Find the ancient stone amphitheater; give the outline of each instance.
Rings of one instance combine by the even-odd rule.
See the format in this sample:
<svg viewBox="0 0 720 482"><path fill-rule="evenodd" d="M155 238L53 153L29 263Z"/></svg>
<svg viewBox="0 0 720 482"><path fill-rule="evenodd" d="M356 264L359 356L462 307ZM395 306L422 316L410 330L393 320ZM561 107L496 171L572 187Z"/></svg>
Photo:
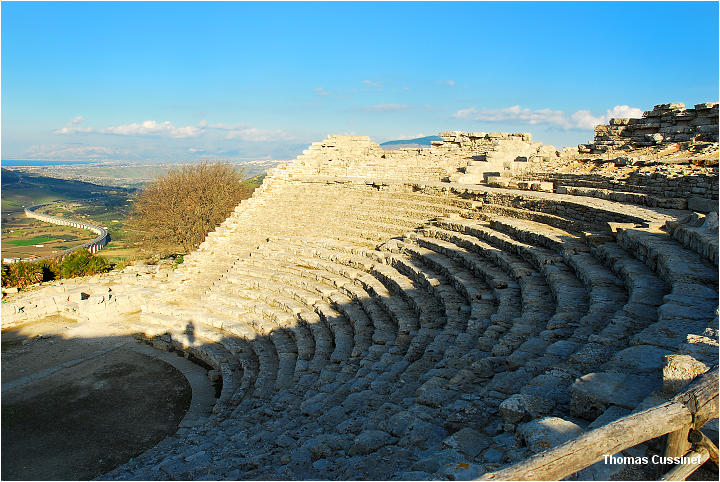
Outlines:
<svg viewBox="0 0 720 482"><path fill-rule="evenodd" d="M718 103L686 109L680 104L660 105L640 119L615 119L597 129L594 143L561 152L533 141L528 134L446 132L431 148L385 151L365 137L332 136L313 144L295 160L270 170L262 186L170 274L139 277L136 272L99 279L93 287L71 282L31 293L4 305L3 327L58 312L103 323L110 321L153 340L157 347L189 351L221 372L222 390L211 415L105 476L112 479L468 479L494 471L633 412L668 400L696 376L718 364L718 246ZM597 465L578 473L578 479L623 477L623 466ZM654 447L649 442L633 449L635 454Z"/></svg>

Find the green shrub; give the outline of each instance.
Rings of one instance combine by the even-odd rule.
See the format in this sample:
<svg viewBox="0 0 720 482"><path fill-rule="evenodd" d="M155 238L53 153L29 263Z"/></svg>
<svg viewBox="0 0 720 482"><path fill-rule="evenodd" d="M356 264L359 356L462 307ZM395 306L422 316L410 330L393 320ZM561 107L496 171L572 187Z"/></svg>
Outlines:
<svg viewBox="0 0 720 482"><path fill-rule="evenodd" d="M0 280L2 287L8 287L10 286L9 282L10 272L10 265L8 264L2 264L2 271L1 275Z"/></svg>
<svg viewBox="0 0 720 482"><path fill-rule="evenodd" d="M2 274L2 287L17 287L21 289L33 284L43 281L43 270L35 263L23 262L19 262L8 265L3 265Z"/></svg>
<svg viewBox="0 0 720 482"><path fill-rule="evenodd" d="M2 274L1 283L3 287L17 287L21 289L33 284L44 281L48 281L57 279L91 275L110 271L112 267L105 258L92 255L88 250L77 250L63 258L60 263L52 259L47 259L36 262L21 262L10 264L2 264Z"/></svg>
<svg viewBox="0 0 720 482"><path fill-rule="evenodd" d="M183 255L178 255L174 260L173 265L173 269L175 269L181 264L184 262L184 258Z"/></svg>
<svg viewBox="0 0 720 482"><path fill-rule="evenodd" d="M91 275L106 272L111 270L111 266L103 257L93 256L87 249L79 249L62 258L64 259L58 265L58 271L62 278L68 278Z"/></svg>

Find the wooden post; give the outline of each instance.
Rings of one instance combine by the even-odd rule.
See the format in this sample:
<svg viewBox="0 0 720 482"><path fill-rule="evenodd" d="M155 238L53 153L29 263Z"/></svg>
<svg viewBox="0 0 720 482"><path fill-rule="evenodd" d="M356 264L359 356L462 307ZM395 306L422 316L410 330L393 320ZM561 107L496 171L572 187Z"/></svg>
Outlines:
<svg viewBox="0 0 720 482"><path fill-rule="evenodd" d="M664 455L666 457L673 458L680 457L687 453L692 447L692 446L688 440L688 435L693 424L689 424L679 430L668 434Z"/></svg>

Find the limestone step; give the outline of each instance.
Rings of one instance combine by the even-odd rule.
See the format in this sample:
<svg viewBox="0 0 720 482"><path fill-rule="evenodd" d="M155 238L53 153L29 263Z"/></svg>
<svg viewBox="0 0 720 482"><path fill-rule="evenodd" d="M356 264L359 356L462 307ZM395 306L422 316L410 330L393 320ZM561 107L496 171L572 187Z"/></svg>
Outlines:
<svg viewBox="0 0 720 482"><path fill-rule="evenodd" d="M565 321L578 320L587 310L587 294L584 288L564 262L561 256L547 249L517 241L483 223L458 220L460 221L437 221L437 226L442 228L467 234L478 239L486 241L502 250L514 252L533 264L535 268L543 274L555 298L555 314L563 313Z"/></svg>
<svg viewBox="0 0 720 482"><path fill-rule="evenodd" d="M293 303L293 300L273 293L273 286L266 283L257 284L258 289L245 291L245 296L252 300L250 308L272 319L277 323L280 318L276 308L259 300L267 300L277 305L284 305L288 311L284 311L286 322L277 326L287 326L293 338L294 348L300 360L310 361L307 368L317 372L329 361L333 360L346 359L354 344L353 340L352 329L344 317L328 306L320 303L318 297L312 295L306 300L312 304L306 305ZM227 288L226 292L234 296L233 301L236 305L242 301L231 288ZM295 295L302 299L302 294L297 291L303 288L295 287ZM295 372L299 377L302 369L296 366ZM233 280L231 287L239 282L228 276L228 280ZM323 322L331 319L335 323L328 325ZM246 275L242 280L246 281L253 279ZM291 311L286 307L294 307ZM275 290L280 289L274 285ZM332 355L334 348L336 353Z"/></svg>
<svg viewBox="0 0 720 482"><path fill-rule="evenodd" d="M718 215L717 211L712 211L706 215L694 213L676 223L667 223L666 228L673 238L678 241L685 247L694 251L702 256L716 266L718 265Z"/></svg>

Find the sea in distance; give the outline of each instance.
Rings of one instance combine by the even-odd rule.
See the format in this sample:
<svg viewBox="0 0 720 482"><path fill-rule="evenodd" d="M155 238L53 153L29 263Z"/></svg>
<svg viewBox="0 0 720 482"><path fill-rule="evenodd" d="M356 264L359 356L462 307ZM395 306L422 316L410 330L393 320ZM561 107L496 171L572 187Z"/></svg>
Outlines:
<svg viewBox="0 0 720 482"><path fill-rule="evenodd" d="M73 161L44 160L1 160L0 165L7 167L20 167L41 166L64 165L86 164L93 163L97 163L97 160Z"/></svg>

